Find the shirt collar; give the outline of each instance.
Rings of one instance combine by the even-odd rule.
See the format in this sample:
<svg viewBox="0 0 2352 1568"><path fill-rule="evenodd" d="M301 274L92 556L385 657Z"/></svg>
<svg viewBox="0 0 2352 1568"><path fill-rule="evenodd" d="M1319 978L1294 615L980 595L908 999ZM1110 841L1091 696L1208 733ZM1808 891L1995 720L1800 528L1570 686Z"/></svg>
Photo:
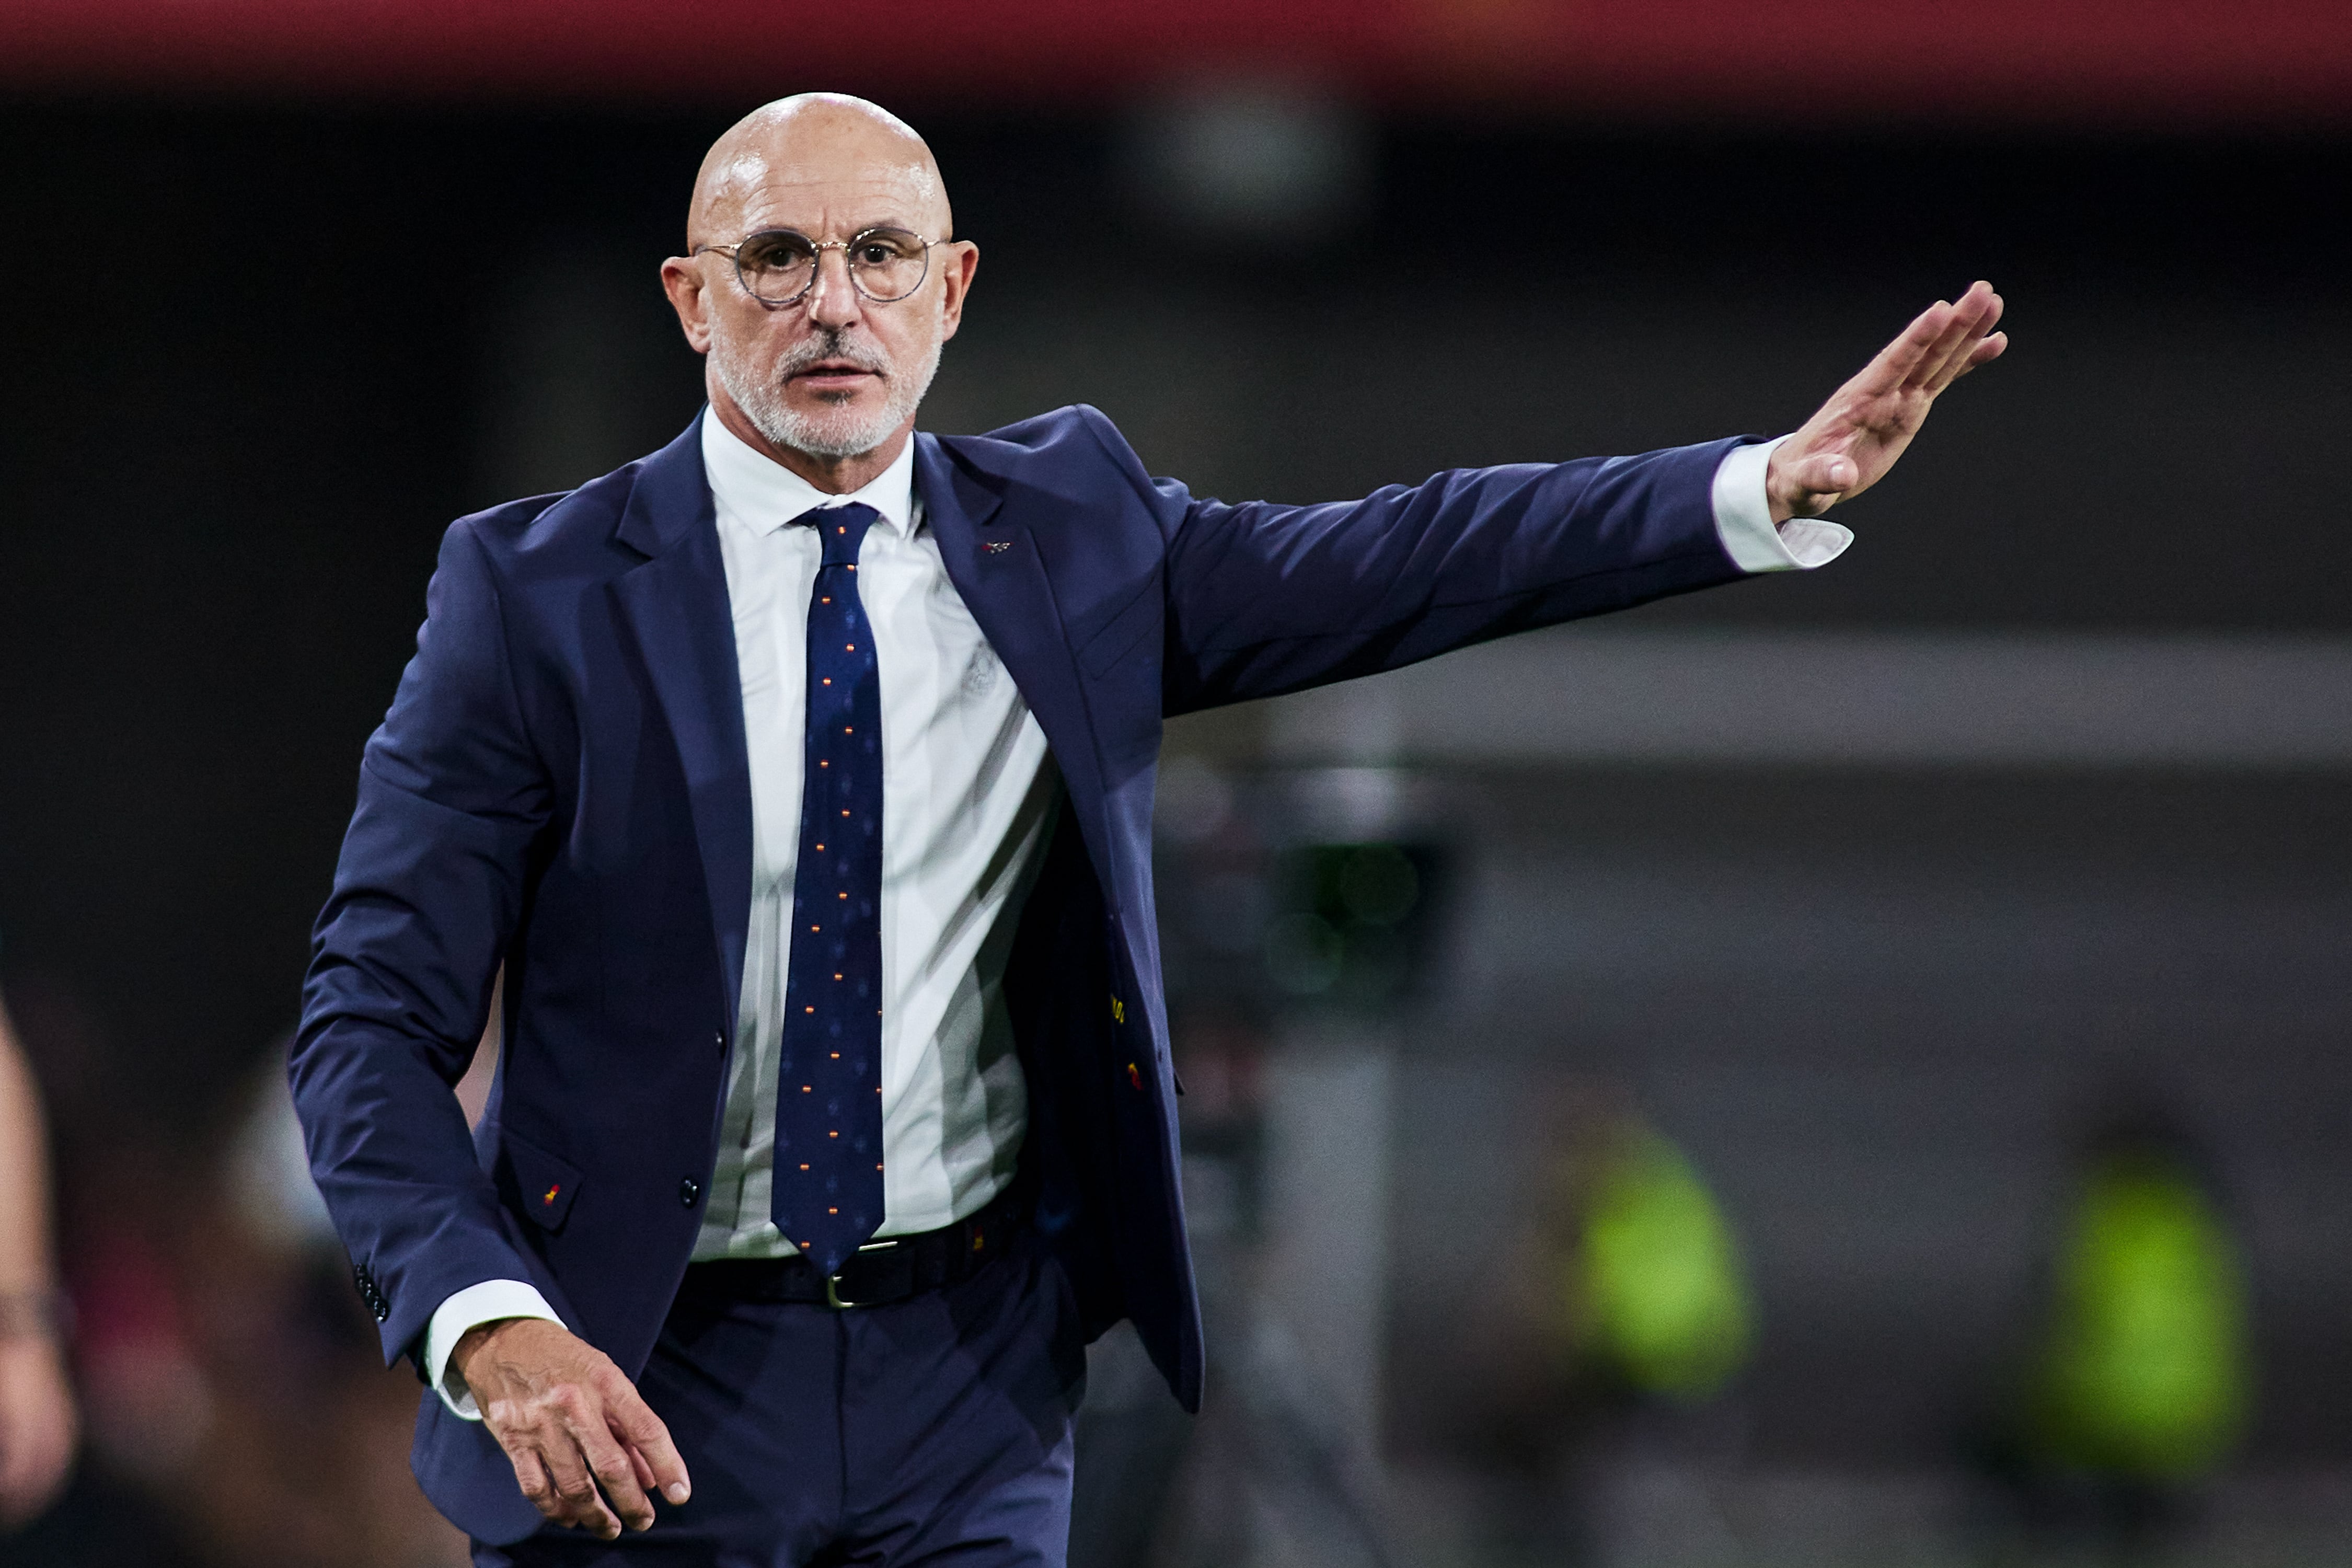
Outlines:
<svg viewBox="0 0 2352 1568"><path fill-rule="evenodd" d="M793 523L811 510L856 501L875 509L883 523L904 535L912 533L914 512L913 480L914 441L910 437L898 457L867 485L847 495L823 492L796 473L750 446L728 428L714 412L707 409L702 422L701 447L707 478L718 507L756 531L769 532Z"/></svg>

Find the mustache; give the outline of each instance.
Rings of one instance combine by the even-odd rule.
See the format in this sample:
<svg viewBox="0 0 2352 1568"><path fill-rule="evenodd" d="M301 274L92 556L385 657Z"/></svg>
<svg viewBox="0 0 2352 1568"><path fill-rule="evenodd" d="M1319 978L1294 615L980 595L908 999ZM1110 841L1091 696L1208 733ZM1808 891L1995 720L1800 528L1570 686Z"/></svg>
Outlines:
<svg viewBox="0 0 2352 1568"><path fill-rule="evenodd" d="M783 354L776 365L776 378L780 383L829 360L845 362L864 371L888 378L888 361L876 347L852 340L848 333L838 328L819 329Z"/></svg>

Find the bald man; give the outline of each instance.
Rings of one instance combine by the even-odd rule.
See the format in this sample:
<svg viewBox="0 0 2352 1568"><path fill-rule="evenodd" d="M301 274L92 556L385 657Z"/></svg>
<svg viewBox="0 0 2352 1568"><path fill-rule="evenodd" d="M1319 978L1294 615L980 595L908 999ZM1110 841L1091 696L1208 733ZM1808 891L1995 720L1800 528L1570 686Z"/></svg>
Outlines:
<svg viewBox="0 0 2352 1568"><path fill-rule="evenodd" d="M415 657L362 764L358 805L318 932L290 1071L312 1161L391 1359L411 1357L426 1382L412 1462L427 1495L474 1538L478 1563L1046 1564L1064 1561L1084 1342L1129 1318L1181 1402L1197 1408L1203 1361L1182 1213L1149 851L1154 773L1163 717L1376 672L1496 636L1835 556L1852 536L1818 514L1882 478L1950 382L2003 350L1989 285L1930 308L1795 435L1559 464L1457 471L1332 506L1223 505L1149 475L1107 418L1074 406L977 438L918 435L917 414L978 268L922 139L876 105L819 93L762 107L710 149L662 283L707 371L708 409L667 447L577 489L463 518L446 534ZM503 1056L488 1110L470 1142L455 1099L503 965Z"/></svg>

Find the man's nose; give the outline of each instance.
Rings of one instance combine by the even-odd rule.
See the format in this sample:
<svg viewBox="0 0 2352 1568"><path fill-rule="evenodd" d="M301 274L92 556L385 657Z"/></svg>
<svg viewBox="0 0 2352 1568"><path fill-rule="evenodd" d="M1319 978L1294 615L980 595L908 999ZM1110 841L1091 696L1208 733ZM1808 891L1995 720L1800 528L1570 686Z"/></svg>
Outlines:
<svg viewBox="0 0 2352 1568"><path fill-rule="evenodd" d="M813 324L836 328L853 324L859 319L863 301L853 283L845 251L830 249L818 252L815 275L806 300L807 316Z"/></svg>

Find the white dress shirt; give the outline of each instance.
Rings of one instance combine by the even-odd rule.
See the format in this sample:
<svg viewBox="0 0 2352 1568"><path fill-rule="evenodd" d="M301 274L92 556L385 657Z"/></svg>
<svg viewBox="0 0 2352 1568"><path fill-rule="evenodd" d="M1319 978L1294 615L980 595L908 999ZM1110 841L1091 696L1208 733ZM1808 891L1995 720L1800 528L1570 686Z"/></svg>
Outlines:
<svg viewBox="0 0 2352 1568"><path fill-rule="evenodd" d="M694 1259L784 1256L794 1250L770 1220L777 1048L782 1035L803 781L807 610L822 552L815 529L790 526L810 510L856 500L879 513L861 546L856 581L879 667L884 803L880 937L883 984L881 1060L886 1237L937 1229L981 1210L1010 1183L1026 1122L1026 1092L1000 988L1019 912L1041 858L1061 788L1041 729L952 584L912 489L913 443L873 482L849 497L830 497L741 442L712 416L704 420L703 452L714 495L740 670L753 809L753 879L738 1037L716 1167Z"/></svg>
<svg viewBox="0 0 2352 1568"><path fill-rule="evenodd" d="M706 414L700 445L716 508L742 688L753 811L752 895L739 1020L716 1165L693 1259L781 1257L794 1251L770 1220L777 1043L781 1034L803 784L806 614L822 551L814 529L790 526L810 510L859 500L877 511L859 555L858 587L879 663L884 762L882 1084L887 1236L935 1229L980 1211L1011 1182L1026 1123L1026 1090L1000 990L1009 947L1061 793L1043 732L949 579L912 487L913 441L880 476L851 496L830 496L747 445ZM1763 482L1773 443L1738 447L1718 466L1711 493L1718 535L1734 563L1748 573L1813 568L1841 554L1853 536L1841 525L1813 519L1772 524ZM426 1373L457 1415L479 1419L474 1398L447 1360L467 1329L507 1317L560 1318L528 1282L491 1279L454 1293L432 1316L425 1338Z"/></svg>

